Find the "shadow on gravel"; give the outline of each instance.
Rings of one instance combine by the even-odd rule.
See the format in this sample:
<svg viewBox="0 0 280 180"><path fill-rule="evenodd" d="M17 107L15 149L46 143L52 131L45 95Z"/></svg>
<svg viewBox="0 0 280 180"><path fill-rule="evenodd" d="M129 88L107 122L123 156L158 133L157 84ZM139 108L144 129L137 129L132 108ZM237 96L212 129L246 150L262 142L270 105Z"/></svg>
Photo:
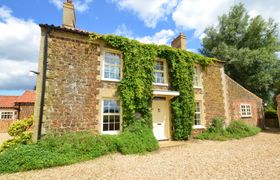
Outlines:
<svg viewBox="0 0 280 180"><path fill-rule="evenodd" d="M262 130L263 133L267 133L276 134L280 134L280 128L264 128L266 129Z"/></svg>

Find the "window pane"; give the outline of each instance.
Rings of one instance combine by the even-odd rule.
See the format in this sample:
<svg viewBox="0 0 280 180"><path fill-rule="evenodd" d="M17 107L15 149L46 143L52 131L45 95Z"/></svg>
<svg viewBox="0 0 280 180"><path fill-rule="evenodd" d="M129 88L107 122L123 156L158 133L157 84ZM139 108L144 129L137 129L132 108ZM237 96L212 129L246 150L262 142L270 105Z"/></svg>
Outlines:
<svg viewBox="0 0 280 180"><path fill-rule="evenodd" d="M114 125L114 123L110 123L109 126L109 130L111 131L115 130Z"/></svg>
<svg viewBox="0 0 280 180"><path fill-rule="evenodd" d="M115 126L115 130L120 130L120 123L116 123Z"/></svg>
<svg viewBox="0 0 280 180"><path fill-rule="evenodd" d="M115 117L115 122L120 122L120 119L118 115L116 116Z"/></svg>
<svg viewBox="0 0 280 180"><path fill-rule="evenodd" d="M106 123L108 122L108 116L106 115L104 116L103 117L103 122Z"/></svg>
<svg viewBox="0 0 280 180"><path fill-rule="evenodd" d="M109 116L109 119L110 123L114 123L114 116Z"/></svg>
<svg viewBox="0 0 280 180"><path fill-rule="evenodd" d="M120 56L116 54L110 53L105 53L105 57L104 70L104 77L107 78L111 79L115 79L119 80L120 78Z"/></svg>
<svg viewBox="0 0 280 180"><path fill-rule="evenodd" d="M103 131L108 131L108 124L103 124Z"/></svg>

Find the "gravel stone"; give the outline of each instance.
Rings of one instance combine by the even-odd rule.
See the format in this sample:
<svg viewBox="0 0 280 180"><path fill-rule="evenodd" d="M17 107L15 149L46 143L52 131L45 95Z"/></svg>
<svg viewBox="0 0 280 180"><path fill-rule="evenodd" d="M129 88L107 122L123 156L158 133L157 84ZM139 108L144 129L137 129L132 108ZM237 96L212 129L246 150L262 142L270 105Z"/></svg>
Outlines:
<svg viewBox="0 0 280 180"><path fill-rule="evenodd" d="M51 168L42 170L37 170L26 172L21 172L13 174L7 174L0 176L0 179L75 179L166 179L255 179L280 179L280 133L276 133L262 132L255 136L246 138L239 140L234 140L221 142L217 141L210 141L192 140L182 145L174 147L162 148L158 151L141 155L129 155L113 154L105 156L89 161L67 166Z"/></svg>

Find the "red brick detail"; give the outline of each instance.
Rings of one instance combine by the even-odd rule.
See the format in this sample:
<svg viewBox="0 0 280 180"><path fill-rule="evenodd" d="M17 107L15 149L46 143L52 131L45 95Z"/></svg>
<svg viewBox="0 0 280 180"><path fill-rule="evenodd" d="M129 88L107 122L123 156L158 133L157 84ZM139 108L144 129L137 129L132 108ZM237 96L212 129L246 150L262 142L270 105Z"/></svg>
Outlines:
<svg viewBox="0 0 280 180"><path fill-rule="evenodd" d="M8 132L8 129L11 124L17 120L7 120L1 119L0 122L0 133L4 133Z"/></svg>
<svg viewBox="0 0 280 180"><path fill-rule="evenodd" d="M262 127L264 126L263 115L263 103L262 99L258 97L249 91L247 90L236 82L231 79L230 77L226 76L227 92L229 107L229 113L231 120L235 120L239 119L243 120L247 123L253 125ZM242 104L249 104L251 105L252 117L246 118L241 117L240 106Z"/></svg>

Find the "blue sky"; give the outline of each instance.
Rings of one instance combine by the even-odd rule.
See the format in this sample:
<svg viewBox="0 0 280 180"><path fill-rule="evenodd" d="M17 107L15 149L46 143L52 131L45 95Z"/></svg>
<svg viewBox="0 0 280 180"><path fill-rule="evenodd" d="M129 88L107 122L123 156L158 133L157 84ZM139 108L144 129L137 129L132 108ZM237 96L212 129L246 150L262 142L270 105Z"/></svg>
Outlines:
<svg viewBox="0 0 280 180"><path fill-rule="evenodd" d="M253 16L260 14L265 18L272 17L276 22L280 23L280 1L276 0L242 0L217 0L213 1L205 0L73 0L76 10L77 28L104 34L108 33L121 35L136 39L142 42L148 43L167 44L181 32L187 35L187 50L197 52L201 45L201 39L204 35L203 32L206 27L217 23L217 16L227 12L234 3L243 2L248 10L249 14ZM37 65L39 49L40 33L39 23L48 24L61 25L62 17L62 4L63 0L0 0L0 94L8 95L19 94L26 89L32 89L35 85L36 76L30 77L28 74L29 70L37 70Z"/></svg>

